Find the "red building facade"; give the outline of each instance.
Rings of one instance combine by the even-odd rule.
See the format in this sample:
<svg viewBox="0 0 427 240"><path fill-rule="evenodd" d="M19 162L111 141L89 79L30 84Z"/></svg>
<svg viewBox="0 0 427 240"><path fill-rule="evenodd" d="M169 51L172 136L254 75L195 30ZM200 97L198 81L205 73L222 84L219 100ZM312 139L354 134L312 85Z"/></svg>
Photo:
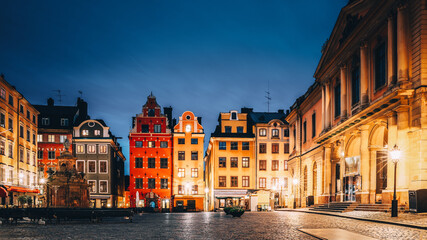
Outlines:
<svg viewBox="0 0 427 240"><path fill-rule="evenodd" d="M173 145L171 129L172 123L172 108L164 108L164 114L161 113L161 107L157 104L156 97L151 94L147 97L147 101L142 110L142 113L133 118L133 124L132 129L129 135L130 157L130 180L129 187L131 207L145 207L163 211L170 211L172 191Z"/></svg>

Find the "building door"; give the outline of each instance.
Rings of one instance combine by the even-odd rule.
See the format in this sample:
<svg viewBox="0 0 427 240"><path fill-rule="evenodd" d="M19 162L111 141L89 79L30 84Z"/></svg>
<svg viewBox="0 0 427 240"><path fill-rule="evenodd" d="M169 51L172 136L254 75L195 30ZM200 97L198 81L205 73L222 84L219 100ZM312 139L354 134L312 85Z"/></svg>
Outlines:
<svg viewBox="0 0 427 240"><path fill-rule="evenodd" d="M386 189L387 187L387 163L388 159L386 151L377 151L376 154L376 194L382 194L382 190Z"/></svg>
<svg viewBox="0 0 427 240"><path fill-rule="evenodd" d="M356 177L352 176L348 176L344 178L344 185L345 197L345 201L356 201L356 195L355 197L356 187Z"/></svg>
<svg viewBox="0 0 427 240"><path fill-rule="evenodd" d="M195 210L196 206L195 200L187 200L187 209L190 210Z"/></svg>

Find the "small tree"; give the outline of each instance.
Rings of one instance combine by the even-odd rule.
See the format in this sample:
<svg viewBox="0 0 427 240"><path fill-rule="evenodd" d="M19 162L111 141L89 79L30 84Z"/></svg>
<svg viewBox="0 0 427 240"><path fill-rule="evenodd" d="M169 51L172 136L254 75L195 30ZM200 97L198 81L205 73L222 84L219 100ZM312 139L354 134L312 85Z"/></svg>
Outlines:
<svg viewBox="0 0 427 240"><path fill-rule="evenodd" d="M26 202L27 204L27 196L23 195L22 195L18 197L18 205L21 206L23 206Z"/></svg>

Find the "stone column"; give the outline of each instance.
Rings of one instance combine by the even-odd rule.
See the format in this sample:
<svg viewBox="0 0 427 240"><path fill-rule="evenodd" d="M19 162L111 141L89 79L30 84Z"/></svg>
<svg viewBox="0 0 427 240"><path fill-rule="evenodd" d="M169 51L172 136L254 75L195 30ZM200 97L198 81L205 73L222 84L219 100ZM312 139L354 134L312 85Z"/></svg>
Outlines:
<svg viewBox="0 0 427 240"><path fill-rule="evenodd" d="M406 4L398 6L397 17L397 66L398 76L397 80L400 87L404 87L408 82L409 55L408 44L408 32L409 28L408 19L408 15L407 11Z"/></svg>
<svg viewBox="0 0 427 240"><path fill-rule="evenodd" d="M332 176L331 167L331 146L327 145L325 145L324 150L325 170L324 168L325 176L325 183L324 181L325 189L324 195L328 196L328 197L330 196L331 184L331 174Z"/></svg>
<svg viewBox="0 0 427 240"><path fill-rule="evenodd" d="M325 129L329 129L329 128L331 125L331 103L330 86L330 81L327 81L325 84L325 112L323 113L325 117Z"/></svg>
<svg viewBox="0 0 427 240"><path fill-rule="evenodd" d="M366 107L368 105L369 101L368 88L369 90L369 70L368 61L369 63L368 54L368 47L367 42L363 42L361 45L360 50L360 103L362 108Z"/></svg>
<svg viewBox="0 0 427 240"><path fill-rule="evenodd" d="M340 77L341 91L341 95L340 99L341 103L341 119L343 120L347 118L347 69L346 65L342 65L340 68Z"/></svg>
<svg viewBox="0 0 427 240"><path fill-rule="evenodd" d="M370 188L369 184L370 180L370 157L368 148L369 140L369 125L364 125L359 128L360 132L360 172L362 180L362 191L358 194L362 195L360 197L360 203L365 204L369 203L369 192Z"/></svg>
<svg viewBox="0 0 427 240"><path fill-rule="evenodd" d="M396 83L396 46L395 33L396 35L395 26L395 17L391 14L388 18L388 40L387 47L388 45L387 56L387 61L388 67L387 65L388 75L388 84L389 88L392 84Z"/></svg>
<svg viewBox="0 0 427 240"><path fill-rule="evenodd" d="M322 114L322 131L325 132L326 128L326 120L325 118L326 114L324 114L326 111L326 98L325 87L326 86L322 85Z"/></svg>

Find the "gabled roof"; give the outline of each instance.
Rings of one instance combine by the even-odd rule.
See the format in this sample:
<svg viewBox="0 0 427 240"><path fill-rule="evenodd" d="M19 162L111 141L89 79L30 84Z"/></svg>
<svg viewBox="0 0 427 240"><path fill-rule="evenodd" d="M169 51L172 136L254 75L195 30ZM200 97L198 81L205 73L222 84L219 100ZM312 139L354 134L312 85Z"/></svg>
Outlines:
<svg viewBox="0 0 427 240"><path fill-rule="evenodd" d="M74 119L78 110L78 108L74 106L57 106L37 105L33 105L40 113L38 117L39 117L38 126L39 128L60 129L72 129L74 123ZM61 118L68 118L69 124L68 126L61 126ZM49 118L49 125L47 126L42 125L42 121L39 120L42 118Z"/></svg>
<svg viewBox="0 0 427 240"><path fill-rule="evenodd" d="M268 123L272 120L276 119L280 120L284 123L286 124L287 123L285 119L286 115L284 113L272 112L251 112L249 115L249 116L254 124L261 123Z"/></svg>

